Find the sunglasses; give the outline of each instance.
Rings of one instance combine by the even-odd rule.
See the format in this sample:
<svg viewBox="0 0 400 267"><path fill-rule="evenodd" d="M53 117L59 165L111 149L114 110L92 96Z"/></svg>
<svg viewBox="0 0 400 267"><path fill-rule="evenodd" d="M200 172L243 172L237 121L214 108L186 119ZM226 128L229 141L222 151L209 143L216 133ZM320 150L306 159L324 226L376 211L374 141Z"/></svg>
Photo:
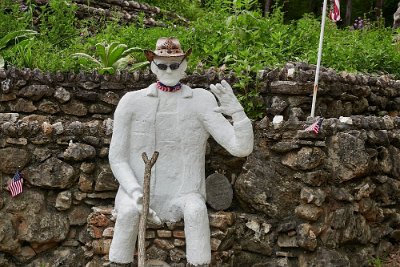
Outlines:
<svg viewBox="0 0 400 267"><path fill-rule="evenodd" d="M167 65L169 64L162 64L164 63L157 64L153 59L153 63L161 70L167 70L168 66L171 70L177 70L182 63L185 58L183 58L178 64L177 62Z"/></svg>

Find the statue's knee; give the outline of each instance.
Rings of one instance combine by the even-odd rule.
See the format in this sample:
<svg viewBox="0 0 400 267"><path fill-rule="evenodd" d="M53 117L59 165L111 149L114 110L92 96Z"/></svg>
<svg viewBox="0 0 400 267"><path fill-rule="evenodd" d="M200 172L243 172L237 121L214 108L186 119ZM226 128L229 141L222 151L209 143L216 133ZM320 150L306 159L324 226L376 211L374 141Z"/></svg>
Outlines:
<svg viewBox="0 0 400 267"><path fill-rule="evenodd" d="M185 206L184 217L185 222L196 221L200 221L205 219L203 218L207 218L207 210L206 205L202 200L196 199L195 200L189 201L187 202Z"/></svg>
<svg viewBox="0 0 400 267"><path fill-rule="evenodd" d="M121 209L116 212L116 219L119 220L131 220L139 216L139 212L135 209L131 208L123 208L125 209Z"/></svg>

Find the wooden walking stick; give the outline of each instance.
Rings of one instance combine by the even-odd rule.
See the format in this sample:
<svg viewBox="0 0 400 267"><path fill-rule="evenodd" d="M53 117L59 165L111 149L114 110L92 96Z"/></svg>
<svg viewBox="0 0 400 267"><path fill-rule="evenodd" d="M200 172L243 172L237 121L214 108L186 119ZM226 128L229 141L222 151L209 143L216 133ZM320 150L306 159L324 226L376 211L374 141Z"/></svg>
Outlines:
<svg viewBox="0 0 400 267"><path fill-rule="evenodd" d="M149 209L150 199L150 188L151 168L155 163L158 157L159 152L155 151L151 159L149 160L145 152L142 153L142 158L145 163L145 168L143 186L143 209L139 224L138 245L139 250L138 257L138 267L144 267L146 258L145 248L145 244L146 226Z"/></svg>

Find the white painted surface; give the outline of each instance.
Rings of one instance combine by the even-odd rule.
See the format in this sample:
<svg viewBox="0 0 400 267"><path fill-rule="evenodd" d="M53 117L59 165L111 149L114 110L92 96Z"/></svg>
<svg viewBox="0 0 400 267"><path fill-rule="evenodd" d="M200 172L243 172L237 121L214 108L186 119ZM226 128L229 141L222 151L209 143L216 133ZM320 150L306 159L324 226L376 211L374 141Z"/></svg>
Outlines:
<svg viewBox="0 0 400 267"><path fill-rule="evenodd" d="M211 259L210 237L208 217L205 202L205 153L207 140L210 135L234 156L243 157L249 155L253 148L253 132L251 122L247 117L228 83L224 81L210 87L222 105L218 106L214 95L205 89L192 89L184 84L178 92L165 92L158 90L155 83L139 91L129 92L120 100L114 115L114 126L109 155L111 168L120 185L115 202L115 210L117 214L114 236L111 246L109 257L111 261L121 263L132 262L141 209L142 186L145 166L141 157L142 151L151 156L155 150L161 153L152 171L150 206L150 217L155 221L177 221L184 217L187 261L194 265L209 264ZM169 69L162 71L151 63L151 69L163 84L172 86L178 83L183 76L187 66L186 60L175 72ZM157 64L179 62L182 58L156 58ZM232 115L233 125L221 114Z"/></svg>

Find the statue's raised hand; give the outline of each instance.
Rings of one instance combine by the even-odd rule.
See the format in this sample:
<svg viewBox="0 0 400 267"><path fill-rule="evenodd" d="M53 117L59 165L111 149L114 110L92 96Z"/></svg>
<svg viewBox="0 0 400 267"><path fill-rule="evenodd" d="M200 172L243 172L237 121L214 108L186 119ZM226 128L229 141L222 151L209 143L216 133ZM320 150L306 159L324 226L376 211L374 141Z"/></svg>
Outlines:
<svg viewBox="0 0 400 267"><path fill-rule="evenodd" d="M133 197L134 201L134 203L136 206L140 214L144 213L143 212L143 194L138 192L135 192ZM149 207L148 219L154 223L159 225L160 224L162 223L160 219L157 215L155 211L150 208Z"/></svg>
<svg viewBox="0 0 400 267"><path fill-rule="evenodd" d="M212 83L210 86L211 91L214 93L220 103L220 106L214 109L215 112L226 114L226 115L231 116L235 113L241 111L243 111L243 108L234 94L232 89L230 85L224 80L222 80L221 83L218 83L214 85Z"/></svg>

